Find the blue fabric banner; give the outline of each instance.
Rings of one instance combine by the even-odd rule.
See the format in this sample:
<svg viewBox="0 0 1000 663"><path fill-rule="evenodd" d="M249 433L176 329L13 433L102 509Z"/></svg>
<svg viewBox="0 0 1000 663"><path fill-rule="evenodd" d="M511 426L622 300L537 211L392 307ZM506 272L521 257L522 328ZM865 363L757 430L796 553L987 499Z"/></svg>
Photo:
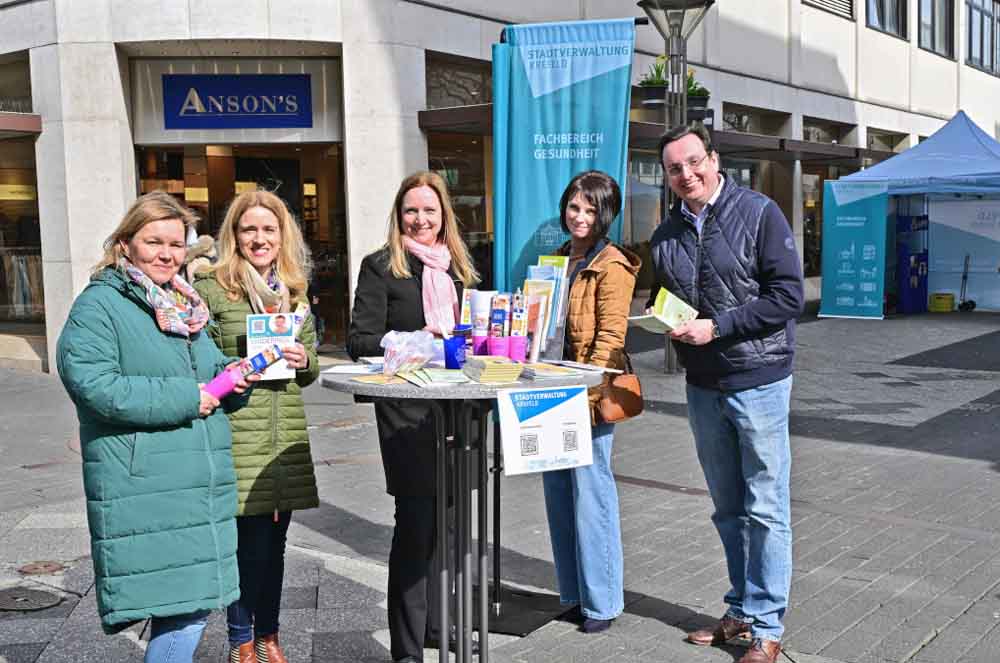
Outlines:
<svg viewBox="0 0 1000 663"><path fill-rule="evenodd" d="M507 291L523 282L527 266L535 263L538 255L551 254L566 240L558 216L559 198L572 177L585 170L600 169L615 178L624 191L627 163L631 68L635 35L633 18L617 20L589 21L512 26L505 29L506 43L493 45L494 125L494 288ZM620 241L621 223L620 215L608 236L614 241Z"/></svg>
<svg viewBox="0 0 1000 663"><path fill-rule="evenodd" d="M886 183L829 182L825 183L823 203L821 316L882 319L885 284L888 200Z"/></svg>

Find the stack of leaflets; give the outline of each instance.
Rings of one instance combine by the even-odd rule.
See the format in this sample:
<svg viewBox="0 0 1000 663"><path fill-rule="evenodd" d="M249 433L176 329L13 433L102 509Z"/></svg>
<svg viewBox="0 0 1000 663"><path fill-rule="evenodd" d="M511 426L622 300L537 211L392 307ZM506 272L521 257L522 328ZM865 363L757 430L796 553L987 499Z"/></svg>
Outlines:
<svg viewBox="0 0 1000 663"><path fill-rule="evenodd" d="M456 369L426 368L426 367L413 371L396 373L398 376L415 385L427 388L452 386L469 382L469 378L460 370Z"/></svg>
<svg viewBox="0 0 1000 663"><path fill-rule="evenodd" d="M493 384L515 382L521 374L524 365L512 361L509 357L487 355L468 357L463 368L464 374L476 382Z"/></svg>
<svg viewBox="0 0 1000 663"><path fill-rule="evenodd" d="M368 384L380 385L401 384L406 384L405 380L394 375L385 375L380 372L378 374L360 375L352 377L351 380L357 382Z"/></svg>
<svg viewBox="0 0 1000 663"><path fill-rule="evenodd" d="M583 374L581 370L576 368L565 366L561 366L548 363L529 363L524 365L522 376L527 380L542 381L550 379L559 379L577 377Z"/></svg>
<svg viewBox="0 0 1000 663"><path fill-rule="evenodd" d="M582 372L621 373L621 370L590 364L581 363L573 361L567 360L544 359L543 363L572 368Z"/></svg>
<svg viewBox="0 0 1000 663"><path fill-rule="evenodd" d="M655 300L651 314L628 317L629 326L637 326L655 334L664 334L672 331L684 323L697 318L698 311L664 288L661 288Z"/></svg>

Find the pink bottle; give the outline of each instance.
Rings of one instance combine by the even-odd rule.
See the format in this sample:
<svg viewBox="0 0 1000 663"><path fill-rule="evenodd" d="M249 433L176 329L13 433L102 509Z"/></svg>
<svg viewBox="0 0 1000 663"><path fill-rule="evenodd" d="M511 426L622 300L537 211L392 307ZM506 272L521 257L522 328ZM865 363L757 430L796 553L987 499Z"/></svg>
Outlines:
<svg viewBox="0 0 1000 663"><path fill-rule="evenodd" d="M216 376L208 383L201 388L206 392L220 400L229 395L234 391L236 385L242 377L251 375L255 373L262 373L269 366L283 358L283 353L277 345L272 345L251 358L246 362L242 362L231 367Z"/></svg>

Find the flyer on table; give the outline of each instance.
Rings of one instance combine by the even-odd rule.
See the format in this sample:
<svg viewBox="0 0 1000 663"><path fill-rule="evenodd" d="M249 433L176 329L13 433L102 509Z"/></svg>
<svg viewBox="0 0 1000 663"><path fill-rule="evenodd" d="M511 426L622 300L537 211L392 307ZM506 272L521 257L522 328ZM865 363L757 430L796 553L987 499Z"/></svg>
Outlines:
<svg viewBox="0 0 1000 663"><path fill-rule="evenodd" d="M278 313L276 314L255 314L247 316L247 356L251 357L264 350L273 344L283 348L294 345L295 341L295 327L293 315L289 313ZM287 366L286 360L281 359L266 369L262 376L262 380L290 379L295 377L295 370Z"/></svg>
<svg viewBox="0 0 1000 663"><path fill-rule="evenodd" d="M500 391L497 396L504 460L504 471L507 476L586 466L592 464L592 447L589 405L586 386L571 386L531 389L513 389Z"/></svg>

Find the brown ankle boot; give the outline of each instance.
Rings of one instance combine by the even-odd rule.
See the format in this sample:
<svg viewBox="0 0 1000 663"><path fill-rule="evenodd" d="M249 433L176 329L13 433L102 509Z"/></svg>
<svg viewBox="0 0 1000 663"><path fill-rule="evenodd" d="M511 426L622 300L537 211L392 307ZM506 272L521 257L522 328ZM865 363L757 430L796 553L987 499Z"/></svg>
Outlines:
<svg viewBox="0 0 1000 663"><path fill-rule="evenodd" d="M725 614L715 625L689 633L686 637L687 642L701 646L720 645L738 636L748 635L750 631L750 625Z"/></svg>
<svg viewBox="0 0 1000 663"><path fill-rule="evenodd" d="M256 657L257 663L288 663L278 643L278 634L272 634L255 639Z"/></svg>
<svg viewBox="0 0 1000 663"><path fill-rule="evenodd" d="M256 654L253 642L247 642L235 647L230 647L229 663L259 663Z"/></svg>

